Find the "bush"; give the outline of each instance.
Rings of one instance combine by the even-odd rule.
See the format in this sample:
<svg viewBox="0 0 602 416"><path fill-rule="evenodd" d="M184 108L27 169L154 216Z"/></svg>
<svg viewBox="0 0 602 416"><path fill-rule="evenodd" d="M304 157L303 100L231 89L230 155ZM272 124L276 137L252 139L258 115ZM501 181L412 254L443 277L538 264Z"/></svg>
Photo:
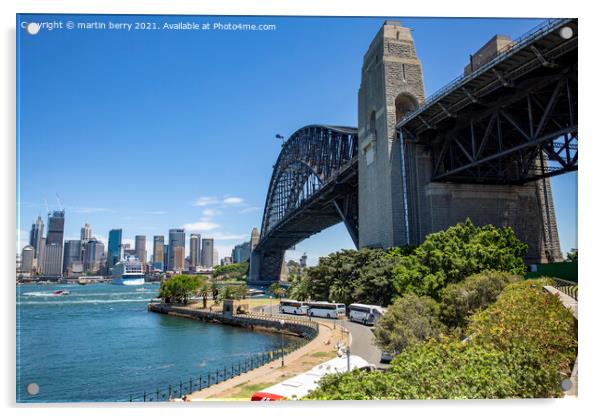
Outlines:
<svg viewBox="0 0 602 416"><path fill-rule="evenodd" d="M575 358L577 344L574 319L570 313L557 298L542 289L546 279L510 283L491 306L471 316L468 329L475 334L468 343L443 337L440 341L433 340L409 347L396 356L387 372L364 373L357 371L350 373L330 375L320 380L320 387L308 395L306 399L437 399L460 398L518 398L561 397L560 381L570 375L570 366Z"/></svg>
<svg viewBox="0 0 602 416"><path fill-rule="evenodd" d="M523 258L528 246L517 239L512 229L508 227L499 229L491 225L476 227L468 218L465 223L453 226L446 230L428 235L423 243L415 249L414 254L403 257L394 270L394 288L398 295L410 292L439 299L441 290L448 284L461 281L469 276L485 270L496 270L505 271L515 274L522 274L525 269Z"/></svg>
<svg viewBox="0 0 602 416"><path fill-rule="evenodd" d="M444 328L437 318L438 314L438 305L433 299L426 297L420 297L413 294L408 294L396 300L387 310L384 316L377 321L374 331L375 342L382 350L392 352L400 352L409 346L414 345L430 338L438 337Z"/></svg>
<svg viewBox="0 0 602 416"><path fill-rule="evenodd" d="M194 276L183 274L174 276L168 280L162 281L159 291L159 296L165 303L180 303L187 304L189 298L195 294L200 289L203 282L198 276Z"/></svg>
<svg viewBox="0 0 602 416"><path fill-rule="evenodd" d="M521 280L520 277L507 272L491 271L486 271L469 277L462 282L450 284L443 289L441 293L441 321L450 327L465 327L467 324L467 317L471 314L486 307L495 301L507 284Z"/></svg>

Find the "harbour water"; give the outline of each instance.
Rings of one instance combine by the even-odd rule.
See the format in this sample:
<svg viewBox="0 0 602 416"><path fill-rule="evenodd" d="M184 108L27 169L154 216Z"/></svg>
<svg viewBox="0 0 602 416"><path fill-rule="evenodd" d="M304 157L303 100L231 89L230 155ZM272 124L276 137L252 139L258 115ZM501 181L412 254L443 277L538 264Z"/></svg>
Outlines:
<svg viewBox="0 0 602 416"><path fill-rule="evenodd" d="M280 348L281 338L276 335L147 312L147 302L157 295L159 286L148 284L136 287L118 286L106 284L82 285L23 285L17 287L17 402L66 402L127 401L130 394L139 394L198 377L202 374L229 366L252 354ZM39 387L39 394L29 395L26 386L35 382ZM70 295L51 295L55 290L68 290Z"/></svg>

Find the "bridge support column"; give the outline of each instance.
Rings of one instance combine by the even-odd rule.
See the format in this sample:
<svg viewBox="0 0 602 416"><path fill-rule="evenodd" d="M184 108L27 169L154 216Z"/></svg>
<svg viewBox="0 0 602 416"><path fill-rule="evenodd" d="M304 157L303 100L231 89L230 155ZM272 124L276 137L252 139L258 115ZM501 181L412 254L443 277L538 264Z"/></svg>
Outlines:
<svg viewBox="0 0 602 416"><path fill-rule="evenodd" d="M249 278L248 282L256 284L269 283L277 282L283 279L286 275L285 270L286 266L284 261L285 257L285 251L272 251L254 250L251 254L249 272Z"/></svg>

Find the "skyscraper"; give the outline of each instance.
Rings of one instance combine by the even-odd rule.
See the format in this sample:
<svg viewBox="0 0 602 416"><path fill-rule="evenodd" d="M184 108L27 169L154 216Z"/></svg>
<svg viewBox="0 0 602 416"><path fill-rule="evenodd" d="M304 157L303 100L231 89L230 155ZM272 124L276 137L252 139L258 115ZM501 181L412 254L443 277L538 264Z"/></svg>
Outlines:
<svg viewBox="0 0 602 416"><path fill-rule="evenodd" d="M108 247L107 256L107 268L109 269L113 267L117 263L121 260L122 252L122 229L112 229L109 233Z"/></svg>
<svg viewBox="0 0 602 416"><path fill-rule="evenodd" d="M169 252L169 246L170 245L166 244L164 246L164 260L163 262L164 266L164 270L168 270L168 266Z"/></svg>
<svg viewBox="0 0 602 416"><path fill-rule="evenodd" d="M212 268L214 263L214 258L213 260L214 252L214 242L212 238L202 238L201 259L201 266L204 268Z"/></svg>
<svg viewBox="0 0 602 416"><path fill-rule="evenodd" d="M29 245L33 247L34 251L34 258L39 259L43 251L44 222L40 216L38 217L34 224L33 224L30 232Z"/></svg>
<svg viewBox="0 0 602 416"><path fill-rule="evenodd" d="M164 257L165 253L164 236L153 236L153 268L159 270L164 270Z"/></svg>
<svg viewBox="0 0 602 416"><path fill-rule="evenodd" d="M146 241L146 236L142 235L136 235L135 238L135 254L142 263L145 264L147 260Z"/></svg>
<svg viewBox="0 0 602 416"><path fill-rule="evenodd" d="M92 230L90 224L86 223L81 229L81 235L80 239L83 243L84 244L89 240L92 238Z"/></svg>
<svg viewBox="0 0 602 416"><path fill-rule="evenodd" d="M30 245L26 245L22 250L21 257L21 262L20 271L23 273L31 273L33 269L34 259L34 251L35 253L34 247Z"/></svg>
<svg viewBox="0 0 602 416"><path fill-rule="evenodd" d="M191 234L189 243L190 255L189 254L190 260L190 264L192 268L196 267L200 265L201 255L201 239L200 234Z"/></svg>
<svg viewBox="0 0 602 416"><path fill-rule="evenodd" d="M83 271L82 252L82 240L66 240L64 246L63 273L68 274L73 273L75 269Z"/></svg>
<svg viewBox="0 0 602 416"><path fill-rule="evenodd" d="M184 229L169 229L169 247L168 266L168 270L178 271L184 270L185 248L185 233Z"/></svg>
<svg viewBox="0 0 602 416"><path fill-rule="evenodd" d="M232 251L232 263L241 263L250 259L250 242L248 241L241 244L235 246Z"/></svg>
<svg viewBox="0 0 602 416"><path fill-rule="evenodd" d="M43 274L47 276L58 277L62 276L63 252L63 241L65 214L64 210L49 212L48 223L48 230L44 250Z"/></svg>
<svg viewBox="0 0 602 416"><path fill-rule="evenodd" d="M250 248L251 252L254 250L257 245L259 241L259 233L257 228L255 226L252 230L251 238L250 243Z"/></svg>
<svg viewBox="0 0 602 416"><path fill-rule="evenodd" d="M219 255L218 251L214 248L213 253L213 267L214 267L220 264Z"/></svg>
<svg viewBox="0 0 602 416"><path fill-rule="evenodd" d="M104 258L104 244L92 237L85 246L84 259L84 270L87 272L97 272L101 268Z"/></svg>

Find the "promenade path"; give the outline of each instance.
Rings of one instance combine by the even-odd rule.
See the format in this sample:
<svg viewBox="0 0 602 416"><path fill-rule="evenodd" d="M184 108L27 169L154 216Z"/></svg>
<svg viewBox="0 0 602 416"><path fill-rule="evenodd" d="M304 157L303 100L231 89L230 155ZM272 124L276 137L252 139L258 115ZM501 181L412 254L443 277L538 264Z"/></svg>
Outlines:
<svg viewBox="0 0 602 416"><path fill-rule="evenodd" d="M339 328L333 329L332 324L327 325L320 322L318 336L308 344L290 353L284 357L285 364L282 368L280 359L271 362L261 367L186 396L188 401L221 400L250 400L252 393L304 372L329 359L336 357L336 348L337 342L345 342L346 336Z"/></svg>

